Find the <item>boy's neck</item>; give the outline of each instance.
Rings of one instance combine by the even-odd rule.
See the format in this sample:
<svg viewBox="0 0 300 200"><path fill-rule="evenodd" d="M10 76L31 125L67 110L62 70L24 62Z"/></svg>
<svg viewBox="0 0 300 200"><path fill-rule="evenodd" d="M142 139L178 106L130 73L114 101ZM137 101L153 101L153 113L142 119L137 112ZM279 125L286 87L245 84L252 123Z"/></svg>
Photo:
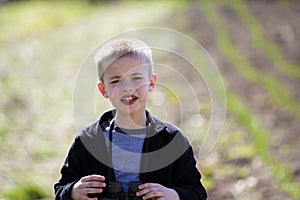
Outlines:
<svg viewBox="0 0 300 200"><path fill-rule="evenodd" d="M144 112L142 113L137 113L133 114L125 113L117 113L116 115L115 122L116 126L121 127L119 128L130 129L138 129L145 128L147 119L146 117L146 113Z"/></svg>

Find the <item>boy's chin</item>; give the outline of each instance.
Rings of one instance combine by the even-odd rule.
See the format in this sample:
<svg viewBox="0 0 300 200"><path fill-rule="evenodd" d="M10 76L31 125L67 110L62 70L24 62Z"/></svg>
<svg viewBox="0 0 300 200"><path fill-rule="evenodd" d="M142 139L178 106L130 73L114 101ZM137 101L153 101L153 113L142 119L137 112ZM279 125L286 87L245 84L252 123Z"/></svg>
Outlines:
<svg viewBox="0 0 300 200"><path fill-rule="evenodd" d="M132 106L126 106L128 107L123 108L125 107L117 109L116 109L118 113L129 114L131 115L141 113L145 113L145 109L146 111L145 107L139 108Z"/></svg>

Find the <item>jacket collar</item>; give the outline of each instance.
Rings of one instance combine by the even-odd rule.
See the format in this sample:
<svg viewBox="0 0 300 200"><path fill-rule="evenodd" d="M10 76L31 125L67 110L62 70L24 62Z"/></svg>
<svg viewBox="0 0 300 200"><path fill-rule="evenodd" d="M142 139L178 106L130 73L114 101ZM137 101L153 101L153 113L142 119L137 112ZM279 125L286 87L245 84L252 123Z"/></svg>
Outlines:
<svg viewBox="0 0 300 200"><path fill-rule="evenodd" d="M147 127L147 131L143 149L143 153L155 151L161 148L162 143L164 139L163 139L166 132L171 132L166 123L161 121L150 114L150 112L146 111L147 121L148 126ZM99 121L102 131L103 131L108 127L109 127L116 114L116 110L115 109L106 112L102 115Z"/></svg>

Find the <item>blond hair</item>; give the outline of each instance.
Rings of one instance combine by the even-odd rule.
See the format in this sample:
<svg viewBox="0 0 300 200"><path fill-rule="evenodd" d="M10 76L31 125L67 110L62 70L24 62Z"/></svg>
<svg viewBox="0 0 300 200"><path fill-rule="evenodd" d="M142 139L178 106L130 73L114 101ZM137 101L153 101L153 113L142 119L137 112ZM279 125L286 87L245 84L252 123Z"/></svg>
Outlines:
<svg viewBox="0 0 300 200"><path fill-rule="evenodd" d="M119 39L121 38L117 39L114 39L104 44L97 52L94 58L94 60L96 63L98 71L98 77L101 82L103 82L103 76L104 72L109 65L110 65L116 60L124 56L128 55L136 58L143 59L148 65L149 63L149 75L151 75L153 71L152 51L151 50L149 46L144 42L140 40L132 38L127 38Z"/></svg>

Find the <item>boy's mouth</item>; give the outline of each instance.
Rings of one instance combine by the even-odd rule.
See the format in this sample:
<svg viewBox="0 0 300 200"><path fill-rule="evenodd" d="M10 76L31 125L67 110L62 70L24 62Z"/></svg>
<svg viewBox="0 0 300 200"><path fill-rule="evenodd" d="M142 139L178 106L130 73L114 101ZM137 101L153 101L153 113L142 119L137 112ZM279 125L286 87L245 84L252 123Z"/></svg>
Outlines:
<svg viewBox="0 0 300 200"><path fill-rule="evenodd" d="M126 105L131 105L135 103L138 98L139 97L137 97L133 95L129 96L122 97L121 102L125 104Z"/></svg>

